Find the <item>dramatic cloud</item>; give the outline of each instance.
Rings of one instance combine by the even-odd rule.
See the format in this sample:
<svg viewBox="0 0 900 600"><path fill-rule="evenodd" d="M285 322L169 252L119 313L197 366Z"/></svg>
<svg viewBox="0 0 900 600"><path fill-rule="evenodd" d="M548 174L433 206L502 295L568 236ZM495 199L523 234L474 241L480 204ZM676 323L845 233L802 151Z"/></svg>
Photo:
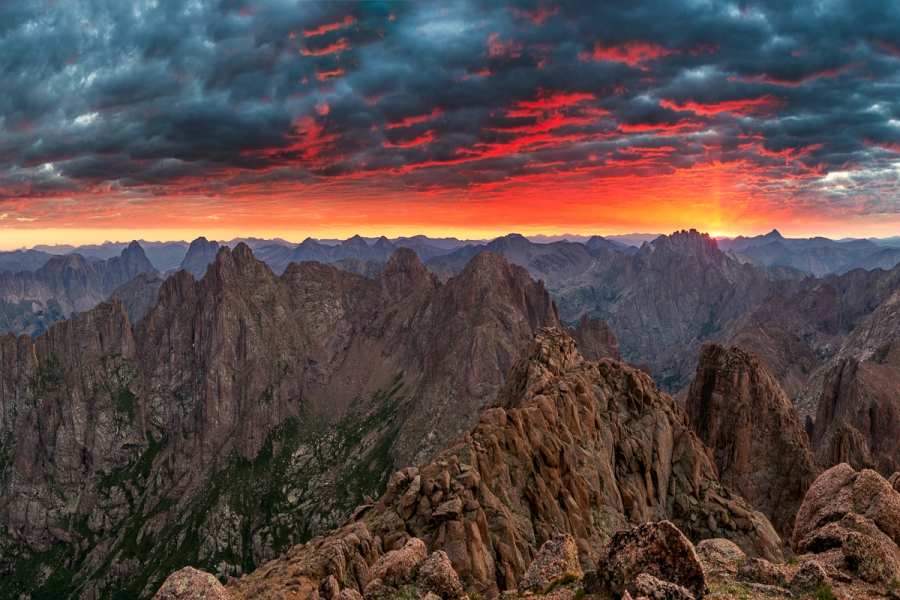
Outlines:
<svg viewBox="0 0 900 600"><path fill-rule="evenodd" d="M451 227L622 227L684 225L746 229L766 224L900 221L900 5L890 1L737 3L675 0L654 2L272 2L156 0L124 3L45 1L0 3L0 212L4 226L127 226L128 219L143 218L165 227L200 219L274 227L336 220L347 224L428 223Z"/></svg>

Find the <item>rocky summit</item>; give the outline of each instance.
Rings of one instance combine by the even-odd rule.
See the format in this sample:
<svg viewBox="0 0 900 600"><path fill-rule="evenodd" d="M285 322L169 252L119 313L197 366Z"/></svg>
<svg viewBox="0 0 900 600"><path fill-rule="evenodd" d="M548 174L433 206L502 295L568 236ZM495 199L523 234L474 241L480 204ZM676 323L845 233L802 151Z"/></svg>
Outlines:
<svg viewBox="0 0 900 600"><path fill-rule="evenodd" d="M641 372L611 360L585 361L571 338L558 329L541 329L513 367L495 402L474 427L434 459L396 472L379 501L359 507L345 525L292 550L252 575L230 582L228 591L236 598L266 597L280 592L287 598L332 575L340 586L371 597L372 570L385 554L404 549L411 539L420 539L428 552L445 552L466 593L494 597L534 578L528 571L544 542L559 546L553 553L565 564L571 548L581 564L570 566L571 572L594 571L601 552L617 532L641 523L670 519L670 528L696 541L714 536L729 539L749 555L778 560L782 558L780 538L765 517L720 483L708 450L688 426L686 415ZM572 537L571 546L556 537L561 533Z"/></svg>

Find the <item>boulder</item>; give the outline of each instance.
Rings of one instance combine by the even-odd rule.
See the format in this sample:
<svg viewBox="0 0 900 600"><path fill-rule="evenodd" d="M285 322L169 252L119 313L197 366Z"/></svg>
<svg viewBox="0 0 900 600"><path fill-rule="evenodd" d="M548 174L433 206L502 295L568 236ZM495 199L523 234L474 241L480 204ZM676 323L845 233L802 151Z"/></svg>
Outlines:
<svg viewBox="0 0 900 600"><path fill-rule="evenodd" d="M575 539L571 535L565 534L560 534L545 542L537 556L529 566L518 586L519 593L523 594L527 591L546 591L555 583L570 575L580 579L582 575L582 569L579 561L578 550Z"/></svg>
<svg viewBox="0 0 900 600"><path fill-rule="evenodd" d="M464 594L458 575L453 569L450 561L446 553L440 550L431 554L422 564L419 570L418 581L433 593L444 600L456 600Z"/></svg>
<svg viewBox="0 0 900 600"><path fill-rule="evenodd" d="M845 562L849 570L865 581L874 583L885 578L888 569L889 561L884 551L874 539L866 535L850 531L844 539L841 547Z"/></svg>
<svg viewBox="0 0 900 600"><path fill-rule="evenodd" d="M340 593L336 596L336 600L363 600L362 595L356 590L351 588L347 588L340 591Z"/></svg>
<svg viewBox="0 0 900 600"><path fill-rule="evenodd" d="M790 582L789 587L790 591L797 595L814 594L816 591L824 586L832 586L833 582L826 572L824 567L816 561L812 560L806 560Z"/></svg>
<svg viewBox="0 0 900 600"><path fill-rule="evenodd" d="M319 595L326 600L333 600L340 592L340 587L336 578L332 575L328 575L319 585Z"/></svg>
<svg viewBox="0 0 900 600"><path fill-rule="evenodd" d="M886 480L872 470L857 471L843 462L823 473L810 488L798 513L792 540L794 551L823 554L823 561L837 568L846 568L866 581L891 580L900 573L900 496Z"/></svg>
<svg viewBox="0 0 900 600"><path fill-rule="evenodd" d="M637 577L641 574L651 575L657 579L684 587L694 596L701 597L706 593L708 586L706 574L693 545L673 524L667 521L647 523L631 529L620 531L613 535L608 545L601 551L596 571L606 588L617 596L627 591L634 595L638 592Z"/></svg>
<svg viewBox="0 0 900 600"><path fill-rule="evenodd" d="M716 572L732 574L736 574L741 565L746 561L746 554L734 543L726 539L716 538L702 541L696 547L696 551L707 573Z"/></svg>
<svg viewBox="0 0 900 600"><path fill-rule="evenodd" d="M218 580L211 574L190 567L186 567L169 576L153 598L153 600L228 600L228 593Z"/></svg>
<svg viewBox="0 0 900 600"><path fill-rule="evenodd" d="M666 581L661 580L645 573L640 573L636 579L636 587L640 597L645 597L649 600L695 600L695 596L690 591L683 587Z"/></svg>
<svg viewBox="0 0 900 600"><path fill-rule="evenodd" d="M383 585L390 587L395 587L412 582L416 577L419 567L426 560L428 553L425 545L419 538L411 538L401 549L391 551L382 556L372 567L370 572L372 579L380 579Z"/></svg>
<svg viewBox="0 0 900 600"><path fill-rule="evenodd" d="M773 586L781 586L786 584L786 576L781 568L763 559L750 558L740 567L737 573L738 580Z"/></svg>

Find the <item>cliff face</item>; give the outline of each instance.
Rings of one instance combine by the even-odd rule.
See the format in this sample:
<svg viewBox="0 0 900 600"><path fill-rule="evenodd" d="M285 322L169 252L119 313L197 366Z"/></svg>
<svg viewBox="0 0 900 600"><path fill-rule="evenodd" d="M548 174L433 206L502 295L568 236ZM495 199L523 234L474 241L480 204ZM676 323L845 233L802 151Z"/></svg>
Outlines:
<svg viewBox="0 0 900 600"><path fill-rule="evenodd" d="M885 478L900 469L900 341L887 343L864 361L852 356L835 359L824 373L818 407L811 434L820 462L829 467L845 461L857 469L876 468Z"/></svg>
<svg viewBox="0 0 900 600"><path fill-rule="evenodd" d="M149 597L169 572L189 562L221 575L242 573L290 545L336 524L367 495L382 491L395 465L428 458L478 420L537 327L561 325L557 311L544 287L494 253L485 253L443 286L409 250L397 250L374 281L316 263L292 264L279 278L241 243L233 251L223 247L199 282L183 269L162 283L157 300L138 324L131 324L119 299L55 325L35 341L10 335L0 339L0 453L9 460L0 476L0 571L0 595L55 593L95 599L122 593Z"/></svg>
<svg viewBox="0 0 900 600"><path fill-rule="evenodd" d="M341 528L294 549L251 576L231 584L235 598L265 597L279 593L280 577L267 578L269 574L291 572L295 584L302 576L319 581L332 574L342 586L364 591L372 564L385 552L403 547L410 537L419 537L430 551L445 550L467 593L496 597L502 590L514 590L543 543L560 532L574 536L582 565L592 569L600 550L614 532L637 523L670 519L694 540L712 537L730 538L753 556L780 557L780 540L767 520L720 484L709 451L689 428L684 413L642 373L615 361L585 362L574 341L558 329L541 329L521 356L497 396L495 406L484 413L475 427L432 460L395 473L380 501L360 510Z"/></svg>
<svg viewBox="0 0 900 600"><path fill-rule="evenodd" d="M728 346L738 346L749 350L764 362L789 398L794 398L803 388L811 375L820 365L808 346L796 335L781 327L757 324L741 332L729 341Z"/></svg>
<svg viewBox="0 0 900 600"><path fill-rule="evenodd" d="M750 351L736 346L726 349L719 345L707 344L702 348L696 374L688 393L686 408L692 428L706 445L711 448L722 483L740 495L769 519L782 536L789 537L793 529L793 520L807 490L821 472L808 438L790 401L765 364Z"/></svg>
<svg viewBox="0 0 900 600"><path fill-rule="evenodd" d="M143 273L155 273L154 268L137 242L133 242L122 251L121 255L107 260L89 261L77 254L52 256L45 264L35 271L22 271L14 274L8 271L0 273L0 331L36 335L54 323L95 307L99 303L108 299L114 290L126 282Z"/></svg>
<svg viewBox="0 0 900 600"><path fill-rule="evenodd" d="M900 292L893 292L849 333L838 351L816 374L799 396L803 404L812 408L807 426L819 461L828 468L845 461L857 469L875 468L886 478L900 468L900 445L897 441L900 434L900 341ZM881 276L876 285L866 285L868 302L873 302L885 295L897 278L896 269Z"/></svg>

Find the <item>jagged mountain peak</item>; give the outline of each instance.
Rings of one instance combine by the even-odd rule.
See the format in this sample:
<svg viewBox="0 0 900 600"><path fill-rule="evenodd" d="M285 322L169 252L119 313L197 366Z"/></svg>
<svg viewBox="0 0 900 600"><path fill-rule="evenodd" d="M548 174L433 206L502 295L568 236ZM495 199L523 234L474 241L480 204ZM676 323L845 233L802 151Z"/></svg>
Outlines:
<svg viewBox="0 0 900 600"><path fill-rule="evenodd" d="M204 237L201 236L192 241L189 247L186 255L182 261L180 268L188 271L196 279L201 278L206 271L207 265L215 260L220 245L214 241L209 241Z"/></svg>
<svg viewBox="0 0 900 600"><path fill-rule="evenodd" d="M704 443L712 449L722 483L736 492L766 515L783 535L789 535L793 527L793 519L806 491L821 472L807 435L793 406L765 363L750 350L737 346L726 348L718 344L704 344L701 349L695 377L688 392L686 409L692 428Z"/></svg>
<svg viewBox="0 0 900 600"><path fill-rule="evenodd" d="M347 245L363 245L367 247L369 246L365 239L358 234L356 234L341 243L342 245L346 244Z"/></svg>
<svg viewBox="0 0 900 600"><path fill-rule="evenodd" d="M441 285L439 279L424 266L415 251L407 248L398 248L393 253L384 267L376 278L376 282L382 291L382 296L387 300L393 302L399 301L424 284L428 288L435 288Z"/></svg>
<svg viewBox="0 0 900 600"><path fill-rule="evenodd" d="M143 247L139 242L135 240L129 243L122 251L120 257L128 266L141 272L154 272L155 269L147 256Z"/></svg>

